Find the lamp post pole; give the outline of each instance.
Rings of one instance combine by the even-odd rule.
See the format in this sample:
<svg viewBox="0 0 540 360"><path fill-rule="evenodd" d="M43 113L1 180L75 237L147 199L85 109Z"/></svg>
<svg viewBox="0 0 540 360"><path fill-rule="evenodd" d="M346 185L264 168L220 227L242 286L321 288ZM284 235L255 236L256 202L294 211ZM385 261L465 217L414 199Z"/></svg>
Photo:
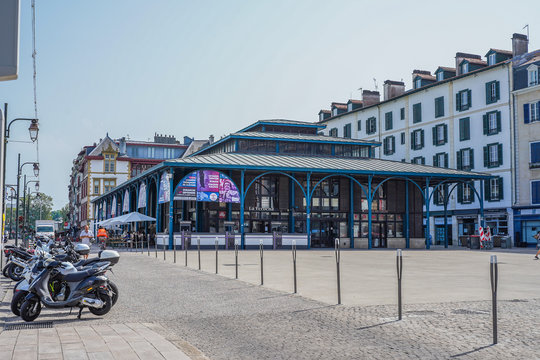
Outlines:
<svg viewBox="0 0 540 360"><path fill-rule="evenodd" d="M34 170L34 175L37 177L39 174L39 167L38 163L34 162L26 162L22 164L20 164L20 154L19 152L18 157L17 183L16 187L17 189L16 212L16 232L15 245L18 246L18 240L19 218L19 212L20 190L20 179L23 166L29 164L33 164Z"/></svg>
<svg viewBox="0 0 540 360"><path fill-rule="evenodd" d="M26 195L23 196L23 200L26 204L26 211L23 205L23 227L25 230L25 232L27 232L26 228L31 225L30 224L29 220L30 200L30 189L28 186L28 199L26 199ZM37 180L30 180L26 183L26 176L25 174L24 189L23 193L26 194L26 190L29 183L35 183L36 189L38 192L39 188L39 181Z"/></svg>

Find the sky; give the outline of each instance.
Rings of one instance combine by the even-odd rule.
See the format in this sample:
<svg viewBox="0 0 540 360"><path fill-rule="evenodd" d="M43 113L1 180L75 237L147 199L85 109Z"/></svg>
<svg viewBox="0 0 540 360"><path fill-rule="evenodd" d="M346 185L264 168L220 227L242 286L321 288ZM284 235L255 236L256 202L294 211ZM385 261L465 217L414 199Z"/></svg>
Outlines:
<svg viewBox="0 0 540 360"><path fill-rule="evenodd" d="M359 88L375 91L375 81L381 94L384 80L403 80L410 89L412 69L434 70L439 66L453 66L456 51L485 55L490 48L511 50L512 33L526 33L523 27L529 23L530 35L529 51L540 48L540 0L519 0L511 4L506 1L405 1L231 0L76 0L36 0L37 96L40 127L39 137L40 191L52 196L56 210L68 202L68 184L73 160L84 145L91 145L108 134L114 138L125 136L135 140L150 140L155 133L202 139L212 134L218 139L260 119L283 118L316 122L319 109L328 109L331 102L360 98ZM0 83L0 103L8 103L8 119L33 116L31 9L30 0L21 0L21 18L19 79ZM22 162L36 161L36 145L11 141L8 145L6 184L15 184L17 153L21 153ZM14 123L9 140L28 140L28 124ZM32 170L29 165L24 172L30 176Z"/></svg>

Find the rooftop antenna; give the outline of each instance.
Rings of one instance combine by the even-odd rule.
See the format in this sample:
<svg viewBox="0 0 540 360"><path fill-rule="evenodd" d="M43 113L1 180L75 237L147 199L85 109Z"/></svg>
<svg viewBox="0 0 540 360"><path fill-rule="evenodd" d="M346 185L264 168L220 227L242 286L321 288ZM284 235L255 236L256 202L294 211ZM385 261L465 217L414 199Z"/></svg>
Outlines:
<svg viewBox="0 0 540 360"><path fill-rule="evenodd" d="M526 24L522 29L528 28L527 29L527 40L531 40L529 38L529 24Z"/></svg>
<svg viewBox="0 0 540 360"><path fill-rule="evenodd" d="M362 92L363 88L361 87L356 90L360 91L361 100L363 100Z"/></svg>
<svg viewBox="0 0 540 360"><path fill-rule="evenodd" d="M378 87L377 83L376 78L373 78L375 89L375 91L378 91Z"/></svg>

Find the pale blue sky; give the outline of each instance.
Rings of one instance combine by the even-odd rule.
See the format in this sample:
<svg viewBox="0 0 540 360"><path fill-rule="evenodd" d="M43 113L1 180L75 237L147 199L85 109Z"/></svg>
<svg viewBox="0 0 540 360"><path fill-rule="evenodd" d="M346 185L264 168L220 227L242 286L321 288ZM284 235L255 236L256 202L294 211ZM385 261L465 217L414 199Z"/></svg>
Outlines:
<svg viewBox="0 0 540 360"><path fill-rule="evenodd" d="M484 55L491 47L511 50L511 35L530 23L530 49L540 48L540 1L397 1L261 1L101 0L83 1L37 0L38 99L40 122L41 191L53 196L56 209L67 203L67 188L72 161L82 146L99 140L107 132L113 137L129 136L141 140L151 138L155 132L200 138L213 134L218 138L262 118L283 118L316 121L318 111L334 101L345 101L351 96L359 99L358 87L373 90L373 78L377 79L380 91L385 79L404 80L410 89L412 69L434 70L439 66L453 66L455 53L459 51ZM20 68L18 80L0 83L0 103L9 102L9 117L33 117L30 0L22 0ZM23 152L23 162L36 159L32 145L11 143L8 150L8 168L7 183L15 183L16 152ZM18 124L13 126L12 139L27 139L27 125Z"/></svg>

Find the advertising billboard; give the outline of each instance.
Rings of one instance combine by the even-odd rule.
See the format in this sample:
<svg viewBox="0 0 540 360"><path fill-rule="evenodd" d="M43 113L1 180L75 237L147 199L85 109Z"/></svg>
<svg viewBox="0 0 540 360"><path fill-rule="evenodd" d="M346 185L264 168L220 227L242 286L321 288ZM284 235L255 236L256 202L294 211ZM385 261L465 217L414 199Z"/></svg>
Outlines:
<svg viewBox="0 0 540 360"><path fill-rule="evenodd" d="M234 182L227 176L219 171L211 170L198 170L190 173L181 180L175 190L174 199L179 200L212 202L235 203L240 203L240 194Z"/></svg>

